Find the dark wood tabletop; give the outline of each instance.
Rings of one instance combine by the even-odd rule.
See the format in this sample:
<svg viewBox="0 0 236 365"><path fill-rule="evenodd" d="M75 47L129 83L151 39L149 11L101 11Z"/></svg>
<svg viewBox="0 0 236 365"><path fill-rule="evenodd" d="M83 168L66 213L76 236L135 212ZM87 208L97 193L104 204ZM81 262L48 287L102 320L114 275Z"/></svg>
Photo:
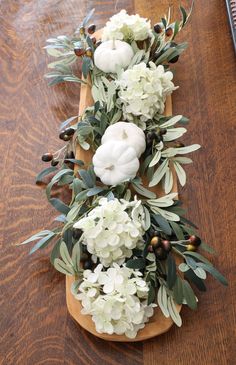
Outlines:
<svg viewBox="0 0 236 365"><path fill-rule="evenodd" d="M175 326L166 334L143 343L127 344L105 342L92 336L78 326L68 314L65 299L65 277L54 270L48 259L48 250L38 252L33 256L28 255L29 247L14 246L42 228L50 228L56 213L47 203L43 190L34 184L35 176L44 166L39 157L45 152L58 149L62 144L58 137L58 127L60 122L77 113L79 100L79 85L70 84L49 88L43 78L48 60L43 49L46 39L55 35L72 33L89 9L96 7L95 21L100 28L111 15L123 8L151 18L155 22L164 14L169 2L164 0L107 0L101 1L83 0L19 0L13 1L1 0L0 76L1 80L0 94L1 98L0 127L1 140L0 147L1 154L0 245L0 332L0 364L9 365L109 364L138 365L234 365L236 356L235 335L236 268L235 264L236 248L235 202L236 160L235 139L236 93L235 58L226 11L225 2L221 0L197 0L191 21L178 39L189 41L189 47L176 66L175 83L181 87L174 93L173 102L174 113L187 115L191 121L185 141L202 144L202 149L193 156L195 163L188 167L188 182L186 187L180 190L180 195L188 208L188 217L197 223L202 237L217 250L218 255L212 258L214 263L230 281L227 289L209 277L207 293L198 293L199 303L198 310L194 312L186 308L182 310L183 325L180 329ZM181 1L169 1L175 5Z"/></svg>

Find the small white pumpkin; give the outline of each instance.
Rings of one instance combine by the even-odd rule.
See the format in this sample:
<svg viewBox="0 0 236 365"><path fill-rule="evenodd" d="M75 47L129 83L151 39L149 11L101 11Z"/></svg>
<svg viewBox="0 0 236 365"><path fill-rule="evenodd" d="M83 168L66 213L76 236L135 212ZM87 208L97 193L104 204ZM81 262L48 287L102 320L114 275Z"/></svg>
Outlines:
<svg viewBox="0 0 236 365"><path fill-rule="evenodd" d="M113 142L115 141L111 141L101 145L96 151L93 157L94 172L101 180L104 184L109 185L116 185L123 182L135 177L137 172L139 168L139 161L136 155L134 148L130 146L125 142L121 141Z"/></svg>
<svg viewBox="0 0 236 365"><path fill-rule="evenodd" d="M106 73L115 73L118 65L122 68L126 68L130 63L134 55L132 47L127 43L123 41L117 40L111 40L101 43L96 49L94 53L94 62L97 68L101 70Z"/></svg>
<svg viewBox="0 0 236 365"><path fill-rule="evenodd" d="M123 141L135 149L137 157L139 158L144 151L145 151L146 147L145 135L142 129L137 126L136 124L129 122L125 122L121 121L109 126L106 130L102 138L102 144L106 143L109 141Z"/></svg>

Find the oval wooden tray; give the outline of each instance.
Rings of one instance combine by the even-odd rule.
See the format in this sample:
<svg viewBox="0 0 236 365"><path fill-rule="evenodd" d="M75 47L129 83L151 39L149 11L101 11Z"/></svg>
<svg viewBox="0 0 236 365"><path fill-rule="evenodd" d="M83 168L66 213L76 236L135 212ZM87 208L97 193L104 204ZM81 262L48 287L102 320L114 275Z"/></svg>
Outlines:
<svg viewBox="0 0 236 365"><path fill-rule="evenodd" d="M130 339L123 335L115 335L101 334L96 331L94 323L92 320L90 315L85 315L81 314L82 307L80 301L75 299L70 290L74 277L66 276L66 299L68 310L71 315L78 324L92 334L104 340L122 342L133 342L142 341L159 335L168 331L173 324L172 319L164 316L159 308L155 308L153 317L149 321L142 330L139 331L135 339ZM93 99L91 93L91 88L87 85L81 84L79 111L79 115L81 115L86 107L93 105ZM91 163L92 155L92 151L85 151L77 144L76 155L76 159L81 159L87 164ZM165 116L172 115L172 106L171 97L168 97L166 101ZM164 195L159 185L151 189L159 195ZM177 192L177 184L175 178L174 183L174 187L173 191ZM180 313L181 305L175 305ZM100 32L96 32L96 37L99 38L101 30Z"/></svg>

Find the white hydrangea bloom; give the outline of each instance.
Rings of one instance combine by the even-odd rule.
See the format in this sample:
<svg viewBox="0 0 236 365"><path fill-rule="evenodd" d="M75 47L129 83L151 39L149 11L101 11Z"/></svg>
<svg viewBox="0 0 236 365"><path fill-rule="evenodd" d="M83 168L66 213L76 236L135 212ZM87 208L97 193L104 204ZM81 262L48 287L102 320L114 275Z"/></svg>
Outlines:
<svg viewBox="0 0 236 365"><path fill-rule="evenodd" d="M110 18L103 30L102 40L112 40L110 39L123 40L128 42L137 41L141 41L153 36L151 30L151 26L150 22L146 19L139 16L138 14L134 15L128 15L126 10L122 10Z"/></svg>
<svg viewBox="0 0 236 365"><path fill-rule="evenodd" d="M99 201L99 205L89 212L89 214L74 224L74 228L78 228L83 230L82 241L87 247L87 251L94 255L95 260L97 257L103 265L107 267L114 262L123 263L127 257L132 256L132 249L143 244L142 235L144 234L145 218L145 213L140 200L135 200L131 202L116 199L112 200L108 200L107 198L101 198Z"/></svg>
<svg viewBox="0 0 236 365"><path fill-rule="evenodd" d="M134 116L139 117L142 122L146 121L153 118L155 114L164 112L166 96L172 93L177 88L172 81L173 75L171 71L165 71L163 65L156 66L153 62L149 62L149 67L143 62L123 72L120 79L116 81L120 89L119 94L120 101L123 107L124 117L133 122Z"/></svg>
<svg viewBox="0 0 236 365"><path fill-rule="evenodd" d="M145 324L153 314L153 309L156 305L155 304L147 305L147 299L149 288L147 283L143 280L141 272L135 270L120 266L114 263L109 269L103 272L103 267L100 263L94 271L88 270L84 270L83 280L79 287L79 292L75 298L81 301L83 308L81 313L91 315L97 332L101 333L116 334L120 335L124 334L130 338L135 338L139 329L143 328Z"/></svg>

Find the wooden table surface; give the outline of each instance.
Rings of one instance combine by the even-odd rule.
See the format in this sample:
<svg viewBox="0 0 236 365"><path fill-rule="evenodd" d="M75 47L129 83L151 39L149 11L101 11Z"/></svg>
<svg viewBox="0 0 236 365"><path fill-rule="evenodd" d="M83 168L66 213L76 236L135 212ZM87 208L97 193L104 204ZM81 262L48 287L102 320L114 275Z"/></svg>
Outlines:
<svg viewBox="0 0 236 365"><path fill-rule="evenodd" d="M197 0L191 21L179 39L186 39L190 46L176 67L175 83L181 87L173 96L174 112L190 117L189 133L185 141L199 143L204 147L194 155L195 164L188 167L188 185L179 192L189 209L187 216L199 225L201 234L220 254L212 259L228 278L231 285L226 289L212 279L208 280L208 293L199 293L199 307L197 312L184 308L182 312L184 326L180 329L174 327L166 334L143 343L128 344L104 342L85 332L68 315L65 300L65 278L55 271L49 263L47 250L28 257L28 249L14 246L43 227L50 228L55 212L48 204L42 190L34 184L35 175L44 166L39 157L48 150L57 150L62 144L57 136L59 122L77 113L79 98L79 87L71 84L49 88L42 75L46 72L47 58L42 48L46 38L52 35L69 34L76 28L85 13L92 7L96 8L95 23L101 27L109 16L125 7L131 12L135 11L156 21L165 11L168 1L146 0L101 1L83 0L19 0L13 1L1 0L0 75L1 79L0 148L1 153L0 246L0 306L0 364L11 365L68 364L157 365L234 365L236 356L235 337L235 303L236 299L235 274L235 236L235 170L235 134L236 96L235 58L226 13L225 2L221 0Z"/></svg>

